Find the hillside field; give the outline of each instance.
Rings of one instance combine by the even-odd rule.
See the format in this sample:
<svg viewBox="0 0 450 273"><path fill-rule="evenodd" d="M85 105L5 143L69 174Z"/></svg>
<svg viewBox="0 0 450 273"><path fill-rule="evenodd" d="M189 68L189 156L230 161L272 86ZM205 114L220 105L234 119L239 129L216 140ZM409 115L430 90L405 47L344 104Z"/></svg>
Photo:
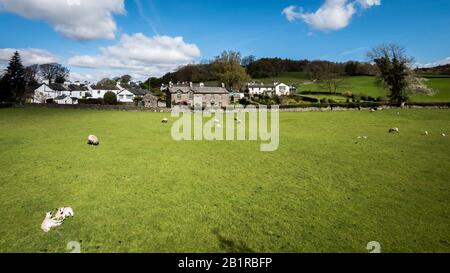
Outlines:
<svg viewBox="0 0 450 273"><path fill-rule="evenodd" d="M388 97L388 92L377 85L374 77L368 76L355 76L348 78L343 86L337 92L342 92L349 91L356 95L360 95L371 96L375 98L380 97ZM434 90L434 95L430 96L422 94L412 96L411 100L415 102L450 102L450 76L443 75L437 76L423 75L427 77L427 85ZM300 92L305 91L311 91L322 92L327 91L316 84L308 83L308 82L303 73L297 72L287 72L277 77L265 79L260 79L256 80L266 83L281 82L296 86ZM345 102L346 98L342 97L338 98L333 97L333 95L327 96L321 95L317 95L316 98L330 98L335 99L338 101Z"/></svg>
<svg viewBox="0 0 450 273"><path fill-rule="evenodd" d="M260 143L247 141L193 142L172 140L170 132L174 119L167 114L156 113L83 110L26 109L0 109L0 252L68 252L66 245L71 241L80 242L82 252L365 252L369 241L379 241L383 252L450 252L450 110L390 110L373 113L367 112L280 113L280 148L274 153L260 153ZM76 215L51 233L45 233L39 228L46 213L61 206L72 206ZM99 136L101 143L98 147L87 146L86 139L90 133ZM400 134L388 134L387 129L394 126L400 128ZM169 125L160 124L163 117L169 117ZM423 130L429 130L430 136L423 136ZM367 136L366 140L356 137Z"/></svg>

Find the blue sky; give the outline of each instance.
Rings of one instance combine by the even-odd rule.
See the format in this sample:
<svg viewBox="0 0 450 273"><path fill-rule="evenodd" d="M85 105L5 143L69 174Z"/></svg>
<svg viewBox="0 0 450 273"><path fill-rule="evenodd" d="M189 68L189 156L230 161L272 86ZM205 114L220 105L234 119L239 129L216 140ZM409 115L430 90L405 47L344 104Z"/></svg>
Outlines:
<svg viewBox="0 0 450 273"><path fill-rule="evenodd" d="M370 48L382 43L395 43L405 46L409 54L422 64L438 62L450 57L450 1L445 0L212 0L64 0L0 0L0 61L4 60L10 49L22 49L24 57L36 62L41 62L54 59L69 66L75 77L87 77L93 80L98 77L128 72L137 77L158 76L180 65L212 58L223 50L238 50L244 55L254 55L258 57L278 57L298 59L326 59L336 61L365 60L365 52ZM53 6L45 7L44 3L55 2ZM127 53L131 54L131 61L127 61ZM292 6L289 12L282 13L287 8ZM116 58L115 62L104 60ZM168 38L157 40L157 36ZM27 4L21 6L17 1ZM110 16L103 17L107 12Z"/></svg>

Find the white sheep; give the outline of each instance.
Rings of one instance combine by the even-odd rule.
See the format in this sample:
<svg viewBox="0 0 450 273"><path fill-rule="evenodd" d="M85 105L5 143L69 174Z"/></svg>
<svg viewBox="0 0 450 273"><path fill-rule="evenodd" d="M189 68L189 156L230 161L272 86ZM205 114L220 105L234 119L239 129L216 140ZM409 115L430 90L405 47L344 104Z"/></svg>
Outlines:
<svg viewBox="0 0 450 273"><path fill-rule="evenodd" d="M91 145L95 145L95 146L99 145L99 142L98 137L97 137L94 135L89 135L88 138L88 144Z"/></svg>
<svg viewBox="0 0 450 273"><path fill-rule="evenodd" d="M69 207L60 207L62 208L58 208L56 213L54 219L59 220L64 220L68 217L73 217L74 215L73 209Z"/></svg>
<svg viewBox="0 0 450 273"><path fill-rule="evenodd" d="M51 229L52 228L57 227L61 225L63 221L52 218L52 214L51 212L47 212L44 220L41 225L41 229L45 232L49 232Z"/></svg>
<svg viewBox="0 0 450 273"><path fill-rule="evenodd" d="M389 133L399 133L399 129L397 128L390 128L389 131Z"/></svg>
<svg viewBox="0 0 450 273"><path fill-rule="evenodd" d="M164 123L168 123L168 119L166 118L165 118L160 122Z"/></svg>

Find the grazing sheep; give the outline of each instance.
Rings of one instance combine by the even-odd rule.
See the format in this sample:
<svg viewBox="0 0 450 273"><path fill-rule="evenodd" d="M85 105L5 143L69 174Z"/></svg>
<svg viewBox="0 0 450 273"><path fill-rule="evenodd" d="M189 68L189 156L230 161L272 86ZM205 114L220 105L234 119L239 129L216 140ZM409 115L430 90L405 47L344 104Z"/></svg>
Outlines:
<svg viewBox="0 0 450 273"><path fill-rule="evenodd" d="M428 136L429 134L429 132L428 131L424 131L424 135Z"/></svg>
<svg viewBox="0 0 450 273"><path fill-rule="evenodd" d="M99 145L99 141L97 137L94 135L89 135L88 138L88 143L89 145L93 145L95 146Z"/></svg>
<svg viewBox="0 0 450 273"><path fill-rule="evenodd" d="M69 207L60 207L62 208L58 208L56 213L54 219L59 220L64 220L68 217L73 217L74 215L73 209Z"/></svg>
<svg viewBox="0 0 450 273"><path fill-rule="evenodd" d="M389 131L389 133L399 133L399 129L397 128L390 128Z"/></svg>
<svg viewBox="0 0 450 273"><path fill-rule="evenodd" d="M446 137L446 134L444 133L441 134L443 135L441 136Z"/></svg>
<svg viewBox="0 0 450 273"><path fill-rule="evenodd" d="M161 122L165 124L166 123L168 123L168 119L166 118L164 118Z"/></svg>
<svg viewBox="0 0 450 273"><path fill-rule="evenodd" d="M57 227L61 225L62 223L62 221L52 218L52 214L51 212L47 212L44 220L41 225L41 229L45 232L49 232L51 228Z"/></svg>
<svg viewBox="0 0 450 273"><path fill-rule="evenodd" d="M368 137L367 136L363 136L363 139L367 139Z"/></svg>
<svg viewBox="0 0 450 273"><path fill-rule="evenodd" d="M374 112L377 111L373 108L372 107L370 111L372 112Z"/></svg>

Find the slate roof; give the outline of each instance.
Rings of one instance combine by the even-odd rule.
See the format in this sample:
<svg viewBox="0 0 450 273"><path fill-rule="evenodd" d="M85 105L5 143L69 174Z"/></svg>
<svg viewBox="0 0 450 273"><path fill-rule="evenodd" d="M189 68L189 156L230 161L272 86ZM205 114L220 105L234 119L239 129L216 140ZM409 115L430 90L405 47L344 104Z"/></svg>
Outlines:
<svg viewBox="0 0 450 273"><path fill-rule="evenodd" d="M124 89L127 90L133 94L137 96L143 96L147 94L148 93L150 93L146 90L142 89Z"/></svg>
<svg viewBox="0 0 450 273"><path fill-rule="evenodd" d="M88 88L83 86L72 84L71 83L68 87L70 91L88 91Z"/></svg>
<svg viewBox="0 0 450 273"><path fill-rule="evenodd" d="M94 90L118 90L120 89L116 86L100 85L94 85L90 87Z"/></svg>
<svg viewBox="0 0 450 273"><path fill-rule="evenodd" d="M55 83L51 83L46 85L52 89L52 90L57 91L69 91L63 84Z"/></svg>
<svg viewBox="0 0 450 273"><path fill-rule="evenodd" d="M187 93L192 92L195 94L229 94L228 90L226 88L222 87L215 87L207 86L193 85L192 87L183 85L175 85L173 86L168 88L169 92L173 94L178 92L180 91L183 93Z"/></svg>

